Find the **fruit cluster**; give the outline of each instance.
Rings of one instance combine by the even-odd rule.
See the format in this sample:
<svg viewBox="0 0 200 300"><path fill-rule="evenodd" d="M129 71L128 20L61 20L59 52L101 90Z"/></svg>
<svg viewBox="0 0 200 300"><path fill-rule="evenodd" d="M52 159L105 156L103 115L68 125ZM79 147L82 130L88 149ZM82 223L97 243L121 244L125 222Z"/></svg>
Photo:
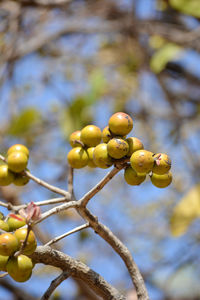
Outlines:
<svg viewBox="0 0 200 300"><path fill-rule="evenodd" d="M33 231L31 230L28 235L28 239L22 252L24 254L20 254L17 256L15 256L15 253L20 250L25 239L27 235L27 228L23 227L26 223L24 218L19 215L15 215L9 216L4 220L3 214L1 212L0 229L6 232L0 235L0 271L4 271L8 273L15 281L19 282L23 282L28 280L31 276L32 270L34 266L32 260L26 255L31 255L35 250L37 246L37 242Z"/></svg>
<svg viewBox="0 0 200 300"><path fill-rule="evenodd" d="M170 171L171 165L171 160L167 154L161 153L156 154L144 149L143 143L136 137L127 137L133 127L133 120L127 113L119 112L112 115L109 120L108 124L101 133L100 128L94 125L89 125L78 131L72 133L69 140L72 147L67 156L68 162L72 168L79 169L88 166L93 168L97 167L105 169L122 161L127 162L124 172L124 178L127 183L131 185L140 185L145 179L147 174L149 174L152 184L159 188L166 188L172 181L172 175Z"/></svg>
<svg viewBox="0 0 200 300"><path fill-rule="evenodd" d="M24 175L23 176L23 172L26 168L28 163L29 154L29 150L23 145L19 144L15 144L8 149L7 154L7 160L6 158L7 163L1 164L0 167L0 185L2 186L6 186L12 183L13 183L17 186L22 186L26 185L29 181L29 178Z"/></svg>

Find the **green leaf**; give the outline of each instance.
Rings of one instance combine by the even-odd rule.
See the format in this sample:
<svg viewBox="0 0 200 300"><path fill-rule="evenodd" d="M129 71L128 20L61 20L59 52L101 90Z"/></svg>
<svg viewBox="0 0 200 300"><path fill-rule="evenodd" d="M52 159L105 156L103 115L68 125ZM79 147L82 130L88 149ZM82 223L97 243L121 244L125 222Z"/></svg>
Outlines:
<svg viewBox="0 0 200 300"><path fill-rule="evenodd" d="M171 217L170 223L170 227L172 235L175 236L180 236L184 234L187 230L190 225L195 219L200 217L200 183L198 183L189 190L189 191L181 200L175 207Z"/></svg>
<svg viewBox="0 0 200 300"><path fill-rule="evenodd" d="M154 73L160 73L165 67L168 62L179 57L182 51L182 48L176 45L171 43L167 43L161 48L157 51L156 51L152 57L150 62L150 66L151 68Z"/></svg>
<svg viewBox="0 0 200 300"><path fill-rule="evenodd" d="M100 69L96 69L96 70L92 72L89 78L89 83L91 87L89 92L88 95L87 100L88 98L88 103L93 104L105 93L106 87L106 81L103 73Z"/></svg>
<svg viewBox="0 0 200 300"><path fill-rule="evenodd" d="M178 10L183 13L199 18L200 16L200 1L198 0L170 0L169 2L170 4L173 8Z"/></svg>

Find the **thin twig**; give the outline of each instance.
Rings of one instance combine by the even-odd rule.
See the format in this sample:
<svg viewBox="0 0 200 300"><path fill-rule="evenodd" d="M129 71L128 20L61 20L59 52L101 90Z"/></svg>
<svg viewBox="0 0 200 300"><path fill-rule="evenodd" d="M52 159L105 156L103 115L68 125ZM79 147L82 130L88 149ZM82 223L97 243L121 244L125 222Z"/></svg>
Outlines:
<svg viewBox="0 0 200 300"><path fill-rule="evenodd" d="M5 161L3 162L7 162L5 157L0 154L0 160Z"/></svg>
<svg viewBox="0 0 200 300"><path fill-rule="evenodd" d="M0 274L0 279L3 278L8 275L8 272L4 272L6 273Z"/></svg>
<svg viewBox="0 0 200 300"><path fill-rule="evenodd" d="M22 254L24 249L26 248L24 247L26 247L29 235L30 232L32 228L30 224L28 224L26 236L23 242L22 243L20 248L19 251L15 252L14 256L16 257Z"/></svg>
<svg viewBox="0 0 200 300"><path fill-rule="evenodd" d="M70 165L69 167L68 172L68 192L70 193L72 200L74 195L73 184L73 172L74 174L73 169Z"/></svg>
<svg viewBox="0 0 200 300"><path fill-rule="evenodd" d="M90 226L89 223L87 223L82 225L81 225L61 235L51 240L47 243L46 242L45 246L49 246L55 243L68 236L76 232L80 231L89 227Z"/></svg>

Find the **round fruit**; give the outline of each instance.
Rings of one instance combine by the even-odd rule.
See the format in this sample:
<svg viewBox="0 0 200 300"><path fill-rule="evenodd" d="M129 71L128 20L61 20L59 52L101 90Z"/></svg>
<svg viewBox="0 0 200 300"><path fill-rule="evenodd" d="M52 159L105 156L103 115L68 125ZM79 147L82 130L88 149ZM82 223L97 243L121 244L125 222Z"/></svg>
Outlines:
<svg viewBox="0 0 200 300"><path fill-rule="evenodd" d="M79 169L85 167L87 164L89 159L86 151L81 147L75 147L69 152L67 156L68 162L71 166L73 168Z"/></svg>
<svg viewBox="0 0 200 300"><path fill-rule="evenodd" d="M154 159L155 161L153 169L152 168L153 173L155 173L161 175L166 173L170 170L171 166L171 160L167 154L161 153L157 153L159 154L154 155Z"/></svg>
<svg viewBox="0 0 200 300"><path fill-rule="evenodd" d="M93 155L93 159L95 164L100 168L101 168L105 169L110 167L113 163L112 159L109 155L107 149L107 145L106 143L102 143L102 144L97 145L94 150Z"/></svg>
<svg viewBox="0 0 200 300"><path fill-rule="evenodd" d="M109 128L110 130L113 134L122 136L126 135L132 130L133 126L133 121L131 117L127 114L122 112L119 112L112 115L109 120Z"/></svg>
<svg viewBox="0 0 200 300"><path fill-rule="evenodd" d="M2 271L7 272L6 266L9 256L6 256L0 255L0 271Z"/></svg>
<svg viewBox="0 0 200 300"><path fill-rule="evenodd" d="M130 162L132 167L137 173L141 173L144 174L148 173L152 170L154 163L153 153L149 151L145 150L138 150L132 154L130 158Z"/></svg>
<svg viewBox="0 0 200 300"><path fill-rule="evenodd" d="M119 159L123 157L128 153L129 149L128 143L124 140L120 138L114 138L110 140L107 145L107 149L108 153L112 158Z"/></svg>
<svg viewBox="0 0 200 300"><path fill-rule="evenodd" d="M25 153L28 158L29 156L29 151L27 147L21 144L16 144L12 146L8 149L7 154L8 155L9 155L13 152L21 152Z"/></svg>
<svg viewBox="0 0 200 300"><path fill-rule="evenodd" d="M9 226L5 221L1 220L0 221L0 229L1 229L8 232L9 230Z"/></svg>
<svg viewBox="0 0 200 300"><path fill-rule="evenodd" d="M94 162L93 158L93 154L95 147L91 147L87 149L88 159L89 157L88 164L87 165L92 168L96 168L97 167Z"/></svg>
<svg viewBox="0 0 200 300"><path fill-rule="evenodd" d="M101 142L102 134L100 128L94 125L89 125L85 127L81 130L81 141L88 147L94 147L100 143Z"/></svg>
<svg viewBox="0 0 200 300"><path fill-rule="evenodd" d="M18 174L16 173L14 177L13 184L15 184L17 186L22 186L26 185L29 181L29 178L26 176L22 174Z"/></svg>
<svg viewBox="0 0 200 300"><path fill-rule="evenodd" d="M33 266L32 260L28 257L24 255L20 255L16 257L11 257L8 261L6 267L8 273L15 281L20 282L24 282L28 280L31 277Z"/></svg>
<svg viewBox="0 0 200 300"><path fill-rule="evenodd" d="M8 167L11 171L18 173L18 172L22 172L26 167L28 162L28 158L26 154L24 152L16 151L17 152L12 152L8 155L7 159Z"/></svg>
<svg viewBox="0 0 200 300"><path fill-rule="evenodd" d="M139 185L145 180L146 176L147 175L137 174L136 171L130 166L129 166L125 169L124 174L124 178L126 182L130 185Z"/></svg>
<svg viewBox="0 0 200 300"><path fill-rule="evenodd" d="M102 133L102 137L103 143L108 143L111 138L112 140L112 135L109 129L109 126L107 126L103 129Z"/></svg>
<svg viewBox="0 0 200 300"><path fill-rule="evenodd" d="M135 137L130 137L126 139L127 142L129 146L129 153L128 151L127 155L129 158L135 151L144 149L143 143L137 138Z"/></svg>
<svg viewBox="0 0 200 300"><path fill-rule="evenodd" d="M154 173L150 176L152 184L159 188L164 188L171 184L172 180L172 173L170 172L167 173L162 175L159 175Z"/></svg>
<svg viewBox="0 0 200 300"><path fill-rule="evenodd" d="M2 186L6 186L12 183L14 179L14 174L8 169L8 165L7 164L3 164L1 165L0 166L0 185Z"/></svg>
<svg viewBox="0 0 200 300"><path fill-rule="evenodd" d="M2 212L0 212L0 220L3 220L4 218L4 216Z"/></svg>
<svg viewBox="0 0 200 300"><path fill-rule="evenodd" d="M18 241L14 235L10 233L5 233L0 235L0 255L6 256L10 256L11 255L19 249L19 246Z"/></svg>
<svg viewBox="0 0 200 300"><path fill-rule="evenodd" d="M71 147L75 147L79 146L80 148L80 143L79 143L75 141L80 141L81 131L79 130L80 131L76 131L74 132L70 135L69 140Z"/></svg>
<svg viewBox="0 0 200 300"><path fill-rule="evenodd" d="M37 243L34 232L31 230L29 233L26 245L24 249L23 250L23 254L30 255L34 252L37 246ZM27 233L27 228L20 228L15 231L14 235L17 239L20 246L21 248L21 245L24 241L26 237Z"/></svg>
<svg viewBox="0 0 200 300"><path fill-rule="evenodd" d="M25 218L24 218L17 214L18 215L9 216L8 221L7 219L7 223L9 227L9 231L13 231L25 225L26 223Z"/></svg>

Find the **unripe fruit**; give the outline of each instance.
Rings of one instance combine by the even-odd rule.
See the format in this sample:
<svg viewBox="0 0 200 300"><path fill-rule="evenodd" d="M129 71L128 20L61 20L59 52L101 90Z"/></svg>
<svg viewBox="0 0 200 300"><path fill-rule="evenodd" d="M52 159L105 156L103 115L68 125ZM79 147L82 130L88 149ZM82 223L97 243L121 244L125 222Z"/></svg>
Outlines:
<svg viewBox="0 0 200 300"><path fill-rule="evenodd" d="M109 126L107 126L103 129L102 133L102 137L103 143L108 143L111 138L112 140L112 135L109 129Z"/></svg>
<svg viewBox="0 0 200 300"><path fill-rule="evenodd" d="M97 167L94 162L93 158L93 154L95 147L91 147L87 149L88 158L89 158L87 166L91 167L92 168L96 168Z"/></svg>
<svg viewBox="0 0 200 300"><path fill-rule="evenodd" d="M9 155L14 152L24 152L22 153L26 154L27 157L29 157L29 151L27 147L21 144L16 144L12 146L8 149L7 154L8 155Z"/></svg>
<svg viewBox="0 0 200 300"><path fill-rule="evenodd" d="M157 175L159 174L152 173L152 175L150 176L152 184L157 187L160 188L164 188L170 185L172 181L172 173L170 172L167 173L162 175Z"/></svg>
<svg viewBox="0 0 200 300"><path fill-rule="evenodd" d="M10 256L11 255L19 249L19 246L18 241L14 235L10 233L5 233L0 235L0 255L6 256Z"/></svg>
<svg viewBox="0 0 200 300"><path fill-rule="evenodd" d="M1 165L0 166L0 185L2 186L6 186L12 183L14 179L14 174L8 169L8 165L7 164L3 164Z"/></svg>
<svg viewBox="0 0 200 300"><path fill-rule="evenodd" d="M153 153L149 151L145 150L138 150L131 155L130 160L131 165L134 170L138 173L146 174L150 172L152 170L154 163Z"/></svg>
<svg viewBox="0 0 200 300"><path fill-rule="evenodd" d="M26 154L24 152L16 151L17 152L12 152L8 155L7 159L8 167L11 171L18 173L23 171L26 167L28 163L28 158Z"/></svg>
<svg viewBox="0 0 200 300"><path fill-rule="evenodd" d="M126 139L127 142L129 146L129 153L128 151L127 155L129 158L135 151L144 149L143 143L138 138L134 137L130 137Z"/></svg>
<svg viewBox="0 0 200 300"><path fill-rule="evenodd" d="M22 174L16 173L14 177L13 184L15 184L17 186L22 186L26 185L29 181L29 178L26 176Z"/></svg>
<svg viewBox="0 0 200 300"><path fill-rule="evenodd" d="M152 168L153 173L155 173L161 175L166 173L170 170L171 166L171 160L167 154L161 153L157 153L159 154L154 155L154 159L155 161L153 169Z"/></svg>
<svg viewBox="0 0 200 300"><path fill-rule="evenodd" d="M130 185L139 185L145 180L146 176L144 173L144 175L140 174L137 174L135 170L130 166L129 166L125 169L124 174L124 178L126 182Z"/></svg>
<svg viewBox="0 0 200 300"><path fill-rule="evenodd" d="M106 143L102 143L102 144L97 145L94 150L93 155L94 163L100 168L101 168L105 169L110 167L113 163L112 159L109 155L107 149L107 145Z"/></svg>
<svg viewBox="0 0 200 300"><path fill-rule="evenodd" d="M81 141L88 147L94 147L100 143L101 142L102 134L100 128L94 125L89 125L85 127L81 130Z"/></svg>
<svg viewBox="0 0 200 300"><path fill-rule="evenodd" d="M85 167L87 164L89 159L86 151L81 147L75 147L69 152L67 156L68 162L71 166L73 168L79 169Z"/></svg>
<svg viewBox="0 0 200 300"><path fill-rule="evenodd" d="M0 255L0 271L2 271L7 272L6 266L9 256L6 256Z"/></svg>
<svg viewBox="0 0 200 300"><path fill-rule="evenodd" d="M4 218L4 216L2 212L0 212L0 220L3 220Z"/></svg>
<svg viewBox="0 0 200 300"><path fill-rule="evenodd" d="M33 266L32 260L28 257L24 255L20 255L16 257L11 257L8 261L6 267L8 273L15 281L20 282L24 282L28 280L31 277Z"/></svg>
<svg viewBox="0 0 200 300"><path fill-rule="evenodd" d="M72 148L73 146L73 148L78 146L79 147L81 146L80 143L79 143L75 141L80 141L81 131L79 130L80 131L76 131L71 134L69 138L69 141Z"/></svg>
<svg viewBox="0 0 200 300"><path fill-rule="evenodd" d="M23 254L30 255L34 252L37 246L37 243L34 232L31 230L29 233L25 248L23 250ZM15 231L14 236L17 238L20 248L25 239L27 234L27 228L20 228Z"/></svg>
<svg viewBox="0 0 200 300"><path fill-rule="evenodd" d="M128 143L124 140L120 138L114 138L110 140L107 145L107 149L108 153L112 158L119 159L123 157L128 153L129 149Z"/></svg>
<svg viewBox="0 0 200 300"><path fill-rule="evenodd" d="M113 134L122 136L126 135L132 130L133 126L133 121L131 117L127 114L122 112L117 112L110 117L109 122L109 128L110 130Z"/></svg>
<svg viewBox="0 0 200 300"><path fill-rule="evenodd" d="M18 215L14 215L17 217L14 217L10 216L7 221L7 223L9 227L9 231L13 231L25 225L26 223L25 218L24 218L17 214Z"/></svg>
<svg viewBox="0 0 200 300"><path fill-rule="evenodd" d="M1 229L8 232L9 230L9 226L5 221L1 220L0 221L0 229Z"/></svg>

